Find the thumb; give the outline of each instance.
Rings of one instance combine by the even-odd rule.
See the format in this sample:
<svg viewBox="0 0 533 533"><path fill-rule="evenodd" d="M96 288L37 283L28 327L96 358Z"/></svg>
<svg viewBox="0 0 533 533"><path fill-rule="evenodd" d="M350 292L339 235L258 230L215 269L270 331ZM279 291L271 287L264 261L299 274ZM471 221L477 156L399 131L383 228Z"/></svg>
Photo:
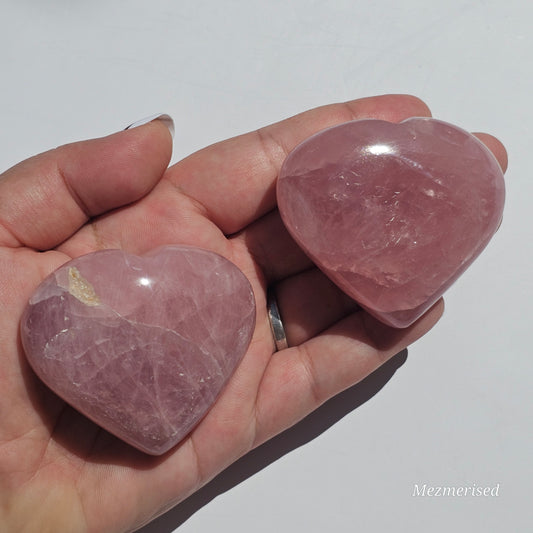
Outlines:
<svg viewBox="0 0 533 533"><path fill-rule="evenodd" d="M155 186L168 166L172 152L171 124L168 116L164 115L158 119L136 128L130 129L102 138L68 144L31 158L11 168L0 176L0 246L27 246L41 251L53 248L69 237L90 218L142 198Z"/></svg>

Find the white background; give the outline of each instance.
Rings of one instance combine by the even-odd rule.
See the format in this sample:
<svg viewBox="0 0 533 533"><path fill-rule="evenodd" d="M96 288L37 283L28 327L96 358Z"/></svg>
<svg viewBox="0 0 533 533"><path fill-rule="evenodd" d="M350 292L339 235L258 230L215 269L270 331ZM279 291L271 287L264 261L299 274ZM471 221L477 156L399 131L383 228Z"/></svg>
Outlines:
<svg viewBox="0 0 533 533"><path fill-rule="evenodd" d="M533 521L532 394L533 361L531 316L532 208L531 163L533 4L525 0L420 0L206 1L0 0L1 97L0 166L2 170L31 155L66 142L108 133L161 110L176 120L175 161L204 145L265 125L317 105L388 92L408 92L424 98L435 116L471 130L493 132L507 144L510 160L504 224L482 256L447 293L445 316L434 330L374 376L329 403L303 423L241 460L200 492L141 531L147 533L230 531L382 532L526 531ZM413 498L414 484L500 486L498 498Z"/></svg>

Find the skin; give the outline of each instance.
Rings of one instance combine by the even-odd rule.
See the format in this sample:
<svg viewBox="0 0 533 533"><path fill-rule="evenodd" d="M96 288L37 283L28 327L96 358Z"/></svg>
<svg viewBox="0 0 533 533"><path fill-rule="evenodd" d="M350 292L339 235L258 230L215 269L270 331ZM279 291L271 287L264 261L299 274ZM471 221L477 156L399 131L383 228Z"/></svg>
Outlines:
<svg viewBox="0 0 533 533"><path fill-rule="evenodd" d="M356 383L427 332L442 315L442 300L411 327L399 330L382 325L357 307L314 268L285 232L275 208L275 182L285 155L298 143L319 130L349 120L374 117L396 122L411 116L430 116L429 108L417 98L403 95L385 95L317 108L271 126L208 147L167 169L172 143L168 130L158 121L100 139L66 145L18 164L0 177L0 385L0 521L10 532L116 532L133 531L190 495L245 453L299 421L329 398ZM20 318L28 298L43 278L69 259L101 248L121 248L138 255L170 242L188 244L210 249L230 259L249 277L257 301L257 324L252 343L240 366L209 413L183 442L162 457L153 457L140 453L97 427L60 400L34 376L23 355L18 331ZM266 287L276 283L279 304L291 347L276 353L266 313ZM493 136L478 134L506 169L506 150Z"/></svg>

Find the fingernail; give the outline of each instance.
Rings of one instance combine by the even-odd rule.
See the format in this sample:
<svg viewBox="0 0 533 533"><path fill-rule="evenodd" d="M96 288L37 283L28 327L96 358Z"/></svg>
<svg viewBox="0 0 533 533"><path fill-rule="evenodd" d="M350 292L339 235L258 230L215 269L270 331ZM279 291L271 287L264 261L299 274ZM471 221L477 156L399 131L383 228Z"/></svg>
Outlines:
<svg viewBox="0 0 533 533"><path fill-rule="evenodd" d="M163 122L169 130L171 134L172 138L174 138L174 134L175 130L174 126L174 122L170 115L161 113L160 114L156 114L142 119L135 122L127 126L125 130L133 129L140 126L144 125L156 120Z"/></svg>

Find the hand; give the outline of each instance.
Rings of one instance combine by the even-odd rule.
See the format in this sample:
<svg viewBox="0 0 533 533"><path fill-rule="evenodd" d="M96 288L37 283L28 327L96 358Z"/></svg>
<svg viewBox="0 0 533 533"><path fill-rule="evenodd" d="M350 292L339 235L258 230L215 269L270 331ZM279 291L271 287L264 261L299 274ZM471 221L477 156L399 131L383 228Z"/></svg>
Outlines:
<svg viewBox="0 0 533 533"><path fill-rule="evenodd" d="M411 116L429 116L429 109L415 97L384 95L315 109L266 128L214 145L194 154L165 171L171 155L171 137L160 121L100 139L67 145L28 160L5 172L0 179L0 386L0 523L7 524L7 531L109 532L132 531L185 498L245 453L303 418L327 399L364 378L388 359L427 332L438 320L444 307L441 300L409 329L397 330L384 326L359 309L312 265L288 236L275 209L275 180L284 157L295 145L320 129L348 120L371 117L397 122ZM257 304L257 325L250 348L213 408L186 439L163 457L145 456L97 427L55 396L35 376L24 359L18 335L19 321L28 298L43 278L69 259L101 248L121 248L140 255L155 247L172 243L192 244L218 252L237 264L252 282ZM275 353L266 310L266 287L275 284L290 348ZM492 136L479 135L506 168L506 149Z"/></svg>

